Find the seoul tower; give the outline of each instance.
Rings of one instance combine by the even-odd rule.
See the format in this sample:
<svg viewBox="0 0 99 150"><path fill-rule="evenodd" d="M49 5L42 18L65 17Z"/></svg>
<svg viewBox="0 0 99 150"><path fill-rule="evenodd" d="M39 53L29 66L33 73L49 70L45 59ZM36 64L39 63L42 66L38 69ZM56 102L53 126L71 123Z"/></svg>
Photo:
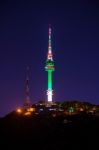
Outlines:
<svg viewBox="0 0 99 150"><path fill-rule="evenodd" d="M51 31L51 26L49 26L49 35L48 46L48 50L46 63L45 70L47 71L48 77L48 83L47 96L47 102L52 102L53 91L52 86L52 75L53 71L55 71L54 63L53 58L52 50L51 39L52 34Z"/></svg>

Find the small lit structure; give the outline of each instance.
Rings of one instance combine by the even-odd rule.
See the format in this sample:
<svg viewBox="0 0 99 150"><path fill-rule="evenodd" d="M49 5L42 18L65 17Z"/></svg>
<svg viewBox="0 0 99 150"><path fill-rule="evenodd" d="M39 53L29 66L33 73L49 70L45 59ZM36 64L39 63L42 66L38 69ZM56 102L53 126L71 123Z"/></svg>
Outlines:
<svg viewBox="0 0 99 150"><path fill-rule="evenodd" d="M34 111L35 113L35 108L30 107L28 108L24 111L24 115L26 116L31 115Z"/></svg>
<svg viewBox="0 0 99 150"><path fill-rule="evenodd" d="M35 108L30 107L30 108L27 109L28 112L35 112Z"/></svg>
<svg viewBox="0 0 99 150"><path fill-rule="evenodd" d="M82 108L80 108L80 112L83 112L85 110Z"/></svg>
<svg viewBox="0 0 99 150"><path fill-rule="evenodd" d="M92 110L95 111L96 111L96 107L93 107Z"/></svg>
<svg viewBox="0 0 99 150"><path fill-rule="evenodd" d="M74 108L72 107L69 108L69 113L73 113L74 112Z"/></svg>
<svg viewBox="0 0 99 150"><path fill-rule="evenodd" d="M31 112L25 112L24 115L26 116L30 116L31 114Z"/></svg>
<svg viewBox="0 0 99 150"><path fill-rule="evenodd" d="M21 108L17 108L16 111L17 113L21 114L22 113L22 109Z"/></svg>

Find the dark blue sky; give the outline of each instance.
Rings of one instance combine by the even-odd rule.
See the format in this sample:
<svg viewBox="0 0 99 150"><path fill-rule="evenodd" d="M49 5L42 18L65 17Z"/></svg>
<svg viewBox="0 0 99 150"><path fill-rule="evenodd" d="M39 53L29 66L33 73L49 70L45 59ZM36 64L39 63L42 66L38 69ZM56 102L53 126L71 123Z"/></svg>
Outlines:
<svg viewBox="0 0 99 150"><path fill-rule="evenodd" d="M12 1L1 1L0 4L0 116L2 116L14 109L18 106L22 106L25 96L25 86L26 66L29 65L30 67L30 89L31 103L40 100L45 100L46 98L47 78L47 74L44 69L48 46L48 30L49 22L52 26L52 40L53 52L56 70L53 75L54 80L53 83L54 94L53 99L56 101L60 101L76 99L80 101L87 101L92 103L99 104L99 2L96 0L83 0L73 1L75 0L67 1L60 1L60 2L51 0L43 1L37 1L31 0L27 1L17 0Z"/></svg>

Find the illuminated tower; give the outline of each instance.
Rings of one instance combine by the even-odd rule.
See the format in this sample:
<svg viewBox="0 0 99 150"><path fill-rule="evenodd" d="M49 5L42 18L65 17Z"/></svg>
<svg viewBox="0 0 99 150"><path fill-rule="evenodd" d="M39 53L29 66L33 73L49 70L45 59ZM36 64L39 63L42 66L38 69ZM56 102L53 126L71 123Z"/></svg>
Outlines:
<svg viewBox="0 0 99 150"><path fill-rule="evenodd" d="M45 70L47 71L48 77L48 83L47 96L47 100L48 102L52 102L52 97L53 93L52 86L52 74L55 69L54 66L53 56L52 51L51 38L51 28L49 25L49 36L48 47L48 51L46 63Z"/></svg>
<svg viewBox="0 0 99 150"><path fill-rule="evenodd" d="M25 86L26 85L25 89L25 93L26 97L25 95L24 108L26 109L30 107L30 102L29 89L29 67L27 67L27 71L26 80Z"/></svg>

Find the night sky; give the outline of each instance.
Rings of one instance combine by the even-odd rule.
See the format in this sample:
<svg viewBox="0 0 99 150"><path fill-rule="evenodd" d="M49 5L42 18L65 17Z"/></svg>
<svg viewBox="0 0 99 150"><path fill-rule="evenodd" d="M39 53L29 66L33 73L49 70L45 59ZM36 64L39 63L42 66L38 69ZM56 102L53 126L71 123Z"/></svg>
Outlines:
<svg viewBox="0 0 99 150"><path fill-rule="evenodd" d="M46 100L47 78L47 73L44 68L47 54L48 46L48 30L49 24L51 24L52 30L52 46L55 65L56 70L53 74L53 85L54 93L53 100L58 101L73 100L86 101L90 102L94 104L99 104L99 2L96 0L82 0L60 1L60 2L52 0L40 1L29 0L25 1L19 0L6 1L2 0L0 3L0 117L6 114L14 109L18 106L22 106L25 98L25 86L26 70L27 64L30 68L29 76L30 80L30 93L31 103L41 100Z"/></svg>

